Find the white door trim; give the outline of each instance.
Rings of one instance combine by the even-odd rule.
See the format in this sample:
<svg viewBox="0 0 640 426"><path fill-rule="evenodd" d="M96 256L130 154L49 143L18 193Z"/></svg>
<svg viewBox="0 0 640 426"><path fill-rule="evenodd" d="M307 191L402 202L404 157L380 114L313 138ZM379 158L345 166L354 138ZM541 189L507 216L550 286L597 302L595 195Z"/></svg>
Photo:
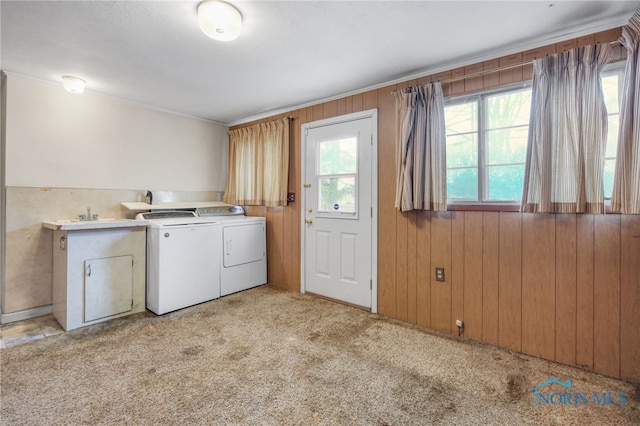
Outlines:
<svg viewBox="0 0 640 426"><path fill-rule="evenodd" d="M310 122L301 124L301 146L300 153L301 157L300 190L301 197L300 202L302 207L300 210L301 218L300 222L301 254L300 263L301 261L301 285L300 292L305 294L305 234L305 214L304 207L306 204L306 193L303 186L306 170L306 164L305 157L306 149L305 145L306 139L306 133L311 129L367 118L372 118L371 181L371 200L372 204L371 223L371 313L377 313L377 263L378 241L377 233L378 225L378 172L378 112L376 108L368 110Z"/></svg>

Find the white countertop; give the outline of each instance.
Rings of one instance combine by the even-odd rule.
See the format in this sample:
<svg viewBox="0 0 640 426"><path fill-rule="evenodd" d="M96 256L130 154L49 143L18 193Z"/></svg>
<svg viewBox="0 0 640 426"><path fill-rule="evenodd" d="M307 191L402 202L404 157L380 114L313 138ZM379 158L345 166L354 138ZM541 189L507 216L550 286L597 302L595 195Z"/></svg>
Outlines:
<svg viewBox="0 0 640 426"><path fill-rule="evenodd" d="M180 209L190 209L212 207L230 206L230 205L221 201L202 201L198 202L193 201L189 202L162 202L151 204L143 202L122 202L121 205L131 211L167 210Z"/></svg>
<svg viewBox="0 0 640 426"><path fill-rule="evenodd" d="M137 227L145 227L149 222L142 220L108 218L102 219L89 221L82 221L78 219L59 220L43 222L43 227L47 229L58 230L81 230L104 229L118 228Z"/></svg>

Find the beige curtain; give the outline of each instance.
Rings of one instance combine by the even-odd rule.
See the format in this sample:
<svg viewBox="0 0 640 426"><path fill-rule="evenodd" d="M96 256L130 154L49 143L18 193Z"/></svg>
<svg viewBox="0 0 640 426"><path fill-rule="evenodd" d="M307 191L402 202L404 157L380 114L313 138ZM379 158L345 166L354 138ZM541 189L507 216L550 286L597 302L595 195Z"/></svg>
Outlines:
<svg viewBox="0 0 640 426"><path fill-rule="evenodd" d="M285 206L287 202L287 193L289 158L289 122L287 118L229 131L229 169L226 188L223 201L232 204L269 206L267 207Z"/></svg>
<svg viewBox="0 0 640 426"><path fill-rule="evenodd" d="M623 91L620 106L620 123L614 182L611 204L611 211L626 214L640 214L640 9L638 9L630 20L627 26L623 27L620 41L627 50L627 57L623 87Z"/></svg>
<svg viewBox="0 0 640 426"><path fill-rule="evenodd" d="M541 213L604 213L603 175L607 128L607 113L601 86L600 72L611 56L611 49L607 43L567 51L534 61L534 70L531 114L521 211Z"/></svg>
<svg viewBox="0 0 640 426"><path fill-rule="evenodd" d="M416 209L424 210L446 211L446 163L445 150L446 138L444 120L444 105L442 88L440 82L433 82L426 85L419 85L396 92L396 122L397 126L396 145L396 191L395 208L404 211Z"/></svg>

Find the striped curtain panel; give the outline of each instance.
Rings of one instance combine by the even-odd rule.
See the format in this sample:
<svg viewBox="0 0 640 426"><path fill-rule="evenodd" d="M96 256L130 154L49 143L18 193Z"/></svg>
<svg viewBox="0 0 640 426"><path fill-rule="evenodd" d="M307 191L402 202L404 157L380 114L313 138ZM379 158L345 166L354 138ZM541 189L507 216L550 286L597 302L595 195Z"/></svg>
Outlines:
<svg viewBox="0 0 640 426"><path fill-rule="evenodd" d="M223 201L230 204L249 205L257 205L270 207L283 206L287 205L287 197L289 162L289 122L287 118L229 131L229 168L225 193L223 197Z"/></svg>
<svg viewBox="0 0 640 426"><path fill-rule="evenodd" d="M611 207L612 212L627 214L640 214L640 9L638 9L630 20L627 26L623 27L620 41L627 50L627 57L620 109L620 126Z"/></svg>
<svg viewBox="0 0 640 426"><path fill-rule="evenodd" d="M415 86L395 92L396 98L396 123L397 127L396 144L396 192L395 207L401 211L422 210L446 211L446 173L444 107L442 87L440 82L433 82L428 84Z"/></svg>
<svg viewBox="0 0 640 426"><path fill-rule="evenodd" d="M534 61L534 69L531 112L521 211L539 213L604 213L603 175L607 128L607 113L601 86L600 72L611 56L611 47L607 44L597 44L567 51Z"/></svg>

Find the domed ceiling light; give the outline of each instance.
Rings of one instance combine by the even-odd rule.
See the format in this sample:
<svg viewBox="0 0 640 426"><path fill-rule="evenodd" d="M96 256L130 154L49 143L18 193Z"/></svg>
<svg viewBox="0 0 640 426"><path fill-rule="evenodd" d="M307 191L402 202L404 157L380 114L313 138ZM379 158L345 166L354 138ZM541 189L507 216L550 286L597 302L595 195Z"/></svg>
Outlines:
<svg viewBox="0 0 640 426"><path fill-rule="evenodd" d="M214 39L224 41L230 41L236 39L240 33L242 25L242 16L238 10L230 4L219 0L203 1L198 6L198 19L201 30L208 36Z"/></svg>
<svg viewBox="0 0 640 426"><path fill-rule="evenodd" d="M63 76L62 78L64 87L68 92L79 94L84 92L85 86L85 81L79 78L71 76Z"/></svg>

